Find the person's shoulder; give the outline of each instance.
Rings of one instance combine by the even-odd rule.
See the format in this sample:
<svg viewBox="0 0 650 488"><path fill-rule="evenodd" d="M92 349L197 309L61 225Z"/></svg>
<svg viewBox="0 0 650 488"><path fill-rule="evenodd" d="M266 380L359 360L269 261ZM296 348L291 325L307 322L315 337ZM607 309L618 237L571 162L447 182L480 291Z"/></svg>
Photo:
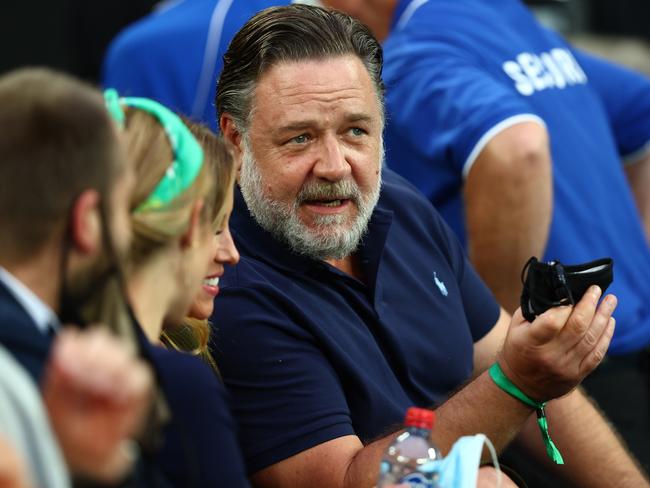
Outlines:
<svg viewBox="0 0 650 488"><path fill-rule="evenodd" d="M227 287L242 287L246 288L255 287L264 287L268 280L268 273L273 270L269 265L255 256L244 254L240 250L240 259L236 266L227 267L223 276L220 280L220 285L222 288Z"/></svg>
<svg viewBox="0 0 650 488"><path fill-rule="evenodd" d="M298 274L281 264L268 261L269 258L242 255L236 269L226 273L220 281L220 293L215 302L215 311L211 320L217 344L224 340L244 341L251 346L250 352L255 349L254 344L261 345L266 339L266 334L280 333L303 334L302 328L295 319L296 315L302 313L308 308L304 299L310 292L303 287L304 282ZM259 333L250 335L253 329Z"/></svg>
<svg viewBox="0 0 650 488"><path fill-rule="evenodd" d="M187 353L156 347L152 354L158 366L161 384L172 415L172 420L166 431L166 441L160 456L160 462L174 472L175 483L187 480L188 466L182 460L187 460L189 454L187 440L191 439L193 462L193 469L199 467L204 486L216 486L217 480L226 482L227 486L248 486L237 440L236 427L229 406L229 396L224 386L210 367L198 358ZM214 457L214 452L219 452L220 456Z"/></svg>
<svg viewBox="0 0 650 488"><path fill-rule="evenodd" d="M6 322L7 325L2 324L0 327L0 333L5 332L12 332L17 328L12 326L13 323L18 322L22 324L24 322L32 322L27 312L19 303L3 284L0 281L0 322Z"/></svg>
<svg viewBox="0 0 650 488"><path fill-rule="evenodd" d="M160 44L168 44L176 39L180 39L203 25L208 26L214 2L202 2L182 1L180 2L170 2L170 5L153 12L126 27L114 39L109 46L107 53L108 59L126 57L131 57L139 55L149 56L156 52L156 46Z"/></svg>
<svg viewBox="0 0 650 488"><path fill-rule="evenodd" d="M457 238L432 203L411 183L396 173L390 170L384 170L383 184L379 207L392 212L394 230L392 243L402 247L405 239L415 243L427 252L433 245L449 256L458 247Z"/></svg>
<svg viewBox="0 0 650 488"><path fill-rule="evenodd" d="M154 14L150 14L128 26L117 35L111 42L108 48L107 53L108 58L130 55L137 53L139 48L146 47L150 42L154 42L156 36L159 32L157 28L157 18Z"/></svg>
<svg viewBox="0 0 650 488"><path fill-rule="evenodd" d="M416 214L425 215L438 215L431 202L409 181L394 171L388 168L384 168L382 172L382 186L380 198L380 206L396 213Z"/></svg>
<svg viewBox="0 0 650 488"><path fill-rule="evenodd" d="M410 20L417 22L422 21L439 23L441 25L449 25L449 22L462 23L470 22L474 19L497 15L500 13L511 12L520 4L519 0L503 0L499 6L492 0L467 0L460 2L456 0L437 0L439 1L424 2L421 7L414 11Z"/></svg>
<svg viewBox="0 0 650 488"><path fill-rule="evenodd" d="M453 35L457 28L472 24L478 19L493 16L495 12L494 6L483 0L474 0L458 2L457 0L444 0L440 1L424 2L414 9L407 8L397 20L395 33L405 32L412 34L417 33L421 36L438 34ZM441 31L431 31L427 29L421 29L422 26L438 26Z"/></svg>
<svg viewBox="0 0 650 488"><path fill-rule="evenodd" d="M411 11L407 8L398 19L394 28L383 45L389 67L408 57L411 63L415 60L422 60L426 65L436 56L441 56L445 59L451 56L473 57L475 50L482 50L490 48L482 41L486 38L494 38L496 43L501 32L486 30L484 25L499 25L502 29L507 28L499 9L487 0L469 0L460 2L455 0L423 2L417 9ZM505 10L511 10L517 6L511 0L500 6Z"/></svg>
<svg viewBox="0 0 650 488"><path fill-rule="evenodd" d="M197 357L189 353L176 350L156 345L151 347L151 355L157 364L165 365L169 369L181 369L202 375L206 372L210 372L210 368Z"/></svg>
<svg viewBox="0 0 650 488"><path fill-rule="evenodd" d="M162 388L174 415L184 419L183 423L189 423L195 425L209 418L213 422L230 425L232 421L228 401L228 394L224 386L212 368L197 357L187 353L156 346L152 353L154 364L158 372Z"/></svg>
<svg viewBox="0 0 650 488"><path fill-rule="evenodd" d="M262 257L253 252L247 252L240 246L240 260L236 266L227 267L223 276L220 280L220 287L224 290L246 290L251 293L276 290L279 286L284 285L284 280L288 278L286 270L273 261L273 254L269 252Z"/></svg>
<svg viewBox="0 0 650 488"><path fill-rule="evenodd" d="M0 282L0 344L5 346L24 368L26 368L35 380L39 379L50 349L51 339L40 332L33 320L27 312L13 297Z"/></svg>
<svg viewBox="0 0 650 488"><path fill-rule="evenodd" d="M450 69L450 63L474 63L479 53L486 49L481 39L492 35L484 29L487 24L502 24L501 20L495 17L494 8L484 5L485 2L467 1L437 1L424 3L412 12L407 8L397 20L396 24L383 45L385 58L384 75L388 94L396 92L396 83L402 79L409 79L416 73L436 73L435 80L444 79L455 75L455 69ZM415 96L407 89L401 96Z"/></svg>
<svg viewBox="0 0 650 488"><path fill-rule="evenodd" d="M221 393L223 388L213 370L199 358L188 353L157 346L151 348L151 355L155 366L161 378L164 390L174 392L185 397L192 394L200 395L210 389Z"/></svg>

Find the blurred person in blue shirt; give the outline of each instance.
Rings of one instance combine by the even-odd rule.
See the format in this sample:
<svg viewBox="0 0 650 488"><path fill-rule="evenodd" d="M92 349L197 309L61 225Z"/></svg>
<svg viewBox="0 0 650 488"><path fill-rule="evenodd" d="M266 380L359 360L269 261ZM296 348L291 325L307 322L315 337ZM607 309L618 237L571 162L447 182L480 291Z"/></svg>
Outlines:
<svg viewBox="0 0 650 488"><path fill-rule="evenodd" d="M212 130L217 130L214 103L216 81L223 65L223 56L232 37L251 16L268 7L293 3L285 0L178 0L163 2L155 12L129 26L114 39L108 49L103 65L102 82L104 86L115 88L124 96L141 96L153 98L175 111L207 124Z"/></svg>

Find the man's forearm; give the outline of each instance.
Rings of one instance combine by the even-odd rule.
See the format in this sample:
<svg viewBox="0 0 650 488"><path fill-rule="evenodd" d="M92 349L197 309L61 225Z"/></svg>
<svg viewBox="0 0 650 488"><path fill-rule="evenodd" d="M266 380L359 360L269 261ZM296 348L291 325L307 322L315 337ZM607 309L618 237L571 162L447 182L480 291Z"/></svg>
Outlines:
<svg viewBox="0 0 650 488"><path fill-rule="evenodd" d="M511 319L505 341L501 340L504 335L508 320L507 314L502 314L491 331L474 345L474 360L478 370L485 369L495 358L493 353L499 344L504 344L497 358L506 376L531 398L558 398L570 391L598 364L604 355L613 333L614 325L611 315L615 307L615 297L607 297L598 305L599 289L595 287L573 307L552 308L539 316L530 325L518 311ZM298 487L373 487L377 481L381 456L394 437L395 433L364 446L357 436L349 435L326 441L266 468L253 475L255 485L267 488L287 486ZM534 409L511 396L494 383L487 371L483 371L437 409L437 421L431 436L445 455L459 437L484 432L500 451L515 437Z"/></svg>
<svg viewBox="0 0 650 488"><path fill-rule="evenodd" d="M364 446L356 436L350 435L325 442L269 467L253 475L252 479L255 486L266 488L285 487L371 488L377 485L382 455L399 432L394 432ZM447 454L454 442L461 436L485 433L499 450L512 440L531 413L531 409L498 388L487 374L483 373L453 396L436 410L437 420L433 430L432 438L443 454Z"/></svg>
<svg viewBox="0 0 650 488"><path fill-rule="evenodd" d="M432 435L433 441L445 456L459 437L479 433L485 433L498 450L502 450L517 434L532 412L531 408L510 396L495 385L487 373L483 373L436 409L436 421ZM366 446L356 454L349 466L345 478L345 488L372 487L376 485L381 456L396 434L392 434Z"/></svg>
<svg viewBox="0 0 650 488"><path fill-rule="evenodd" d="M469 385L458 392L436 410L438 420L433 433L434 440L445 455L459 436L483 433L491 440L498 452L506 447L516 436L533 409L498 388L486 372L479 376Z"/></svg>
<svg viewBox="0 0 650 488"><path fill-rule="evenodd" d="M498 361L507 378L532 399L567 398L550 407L561 418L570 420L561 420L562 438L573 443L573 423L584 428L582 436L592 428L590 422L602 421L594 411L580 424L572 419L580 414L580 410L588 403L576 393L567 396L584 377L595 368L605 354L614 329L613 313L616 301L612 295L599 302L600 290L594 286L574 307L560 307L551 309L542 314L531 324L525 321L519 311L512 318L503 347L498 356ZM436 409L438 418L432 437L445 455L455 441L463 435L482 433L489 437L499 452L510 443L533 413L533 409L504 391L495 384L486 370ZM364 467L360 460L377 467L381 450L372 444L365 448L374 454L374 458L366 457L363 452L347 465L345 486L372 486L373 480L363 479ZM475 350L490 346L493 342L490 337L493 332L499 335L504 323L503 315L497 322L492 332L475 344ZM487 368L486 353L475 354L481 368ZM592 441L580 436L579 445ZM608 442L606 429L603 440L599 438L597 442ZM381 444L385 449L386 441L382 438Z"/></svg>
<svg viewBox="0 0 650 488"><path fill-rule="evenodd" d="M557 446L564 457L565 465L559 467L548 460L534 416L531 417L522 430L519 439L546 468L578 487L607 487L614 486L624 488L649 486L648 482L617 436L590 400L579 390L575 390L570 394L560 399L549 402L547 410L549 429Z"/></svg>
<svg viewBox="0 0 650 488"><path fill-rule="evenodd" d="M521 288L520 275L522 266L533 255L541 257L546 246L552 211L552 180L551 163L545 130L533 122L508 128L491 140L481 153L468 175L464 190L469 256L476 269L495 295L499 303L511 314L517 308Z"/></svg>

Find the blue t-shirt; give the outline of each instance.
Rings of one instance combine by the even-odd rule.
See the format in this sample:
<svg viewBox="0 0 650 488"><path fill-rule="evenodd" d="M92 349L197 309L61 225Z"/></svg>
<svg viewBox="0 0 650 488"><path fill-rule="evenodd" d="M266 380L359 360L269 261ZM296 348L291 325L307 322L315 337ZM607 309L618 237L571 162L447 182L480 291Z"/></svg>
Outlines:
<svg viewBox="0 0 650 488"><path fill-rule="evenodd" d="M545 258L575 264L607 256L615 258L615 281L609 290L619 297L616 332L609 351L615 354L632 351L650 343L650 253L638 212L624 173L622 158L640 153L650 141L650 81L637 74L575 50L556 34L541 27L519 0L435 0L399 3L392 32L385 44L385 80L387 88L388 125L386 135L388 165L411 181L429 197L465 246L466 240L462 191L464 180L483 147L496 133L518 122L532 120L545 125L549 133L554 175L554 209Z"/></svg>
<svg viewBox="0 0 650 488"><path fill-rule="evenodd" d="M388 433L402 422L407 407L415 405L428 407L439 404L468 379L473 369L473 344L491 330L499 316L499 306L466 259L459 242L427 200L401 177L386 169L381 195L358 253L365 284L327 264L294 254L255 223L238 191L231 226L242 259L236 267L227 269L215 304L214 329L216 348L214 354L232 398L232 410L240 429L240 439L248 471L252 473L326 441L346 435L356 435L365 443Z"/></svg>
<svg viewBox="0 0 650 488"><path fill-rule="evenodd" d="M143 96L155 99L173 110L205 123L214 130L218 129L214 102L217 80L223 66L223 57L231 40L248 19L261 10L272 6L285 5L292 2L279 0L181 0L168 2L168 6L140 20L127 28L114 39L109 47L104 61L102 83L104 87L116 88L123 96Z"/></svg>

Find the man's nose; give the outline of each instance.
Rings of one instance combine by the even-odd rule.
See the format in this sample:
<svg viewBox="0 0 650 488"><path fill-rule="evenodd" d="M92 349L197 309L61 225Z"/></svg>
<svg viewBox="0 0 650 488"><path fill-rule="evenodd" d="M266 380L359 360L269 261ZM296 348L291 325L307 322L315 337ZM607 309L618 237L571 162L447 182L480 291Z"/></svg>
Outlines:
<svg viewBox="0 0 650 488"><path fill-rule="evenodd" d="M347 159L346 149L343 142L335 135L328 135L323 138L319 148L319 153L313 169L313 174L318 178L329 181L339 181L345 179L351 172L351 166Z"/></svg>
<svg viewBox="0 0 650 488"><path fill-rule="evenodd" d="M215 261L224 264L234 265L238 263L240 256L232 238L232 236L228 227L226 227L219 236L219 246Z"/></svg>

